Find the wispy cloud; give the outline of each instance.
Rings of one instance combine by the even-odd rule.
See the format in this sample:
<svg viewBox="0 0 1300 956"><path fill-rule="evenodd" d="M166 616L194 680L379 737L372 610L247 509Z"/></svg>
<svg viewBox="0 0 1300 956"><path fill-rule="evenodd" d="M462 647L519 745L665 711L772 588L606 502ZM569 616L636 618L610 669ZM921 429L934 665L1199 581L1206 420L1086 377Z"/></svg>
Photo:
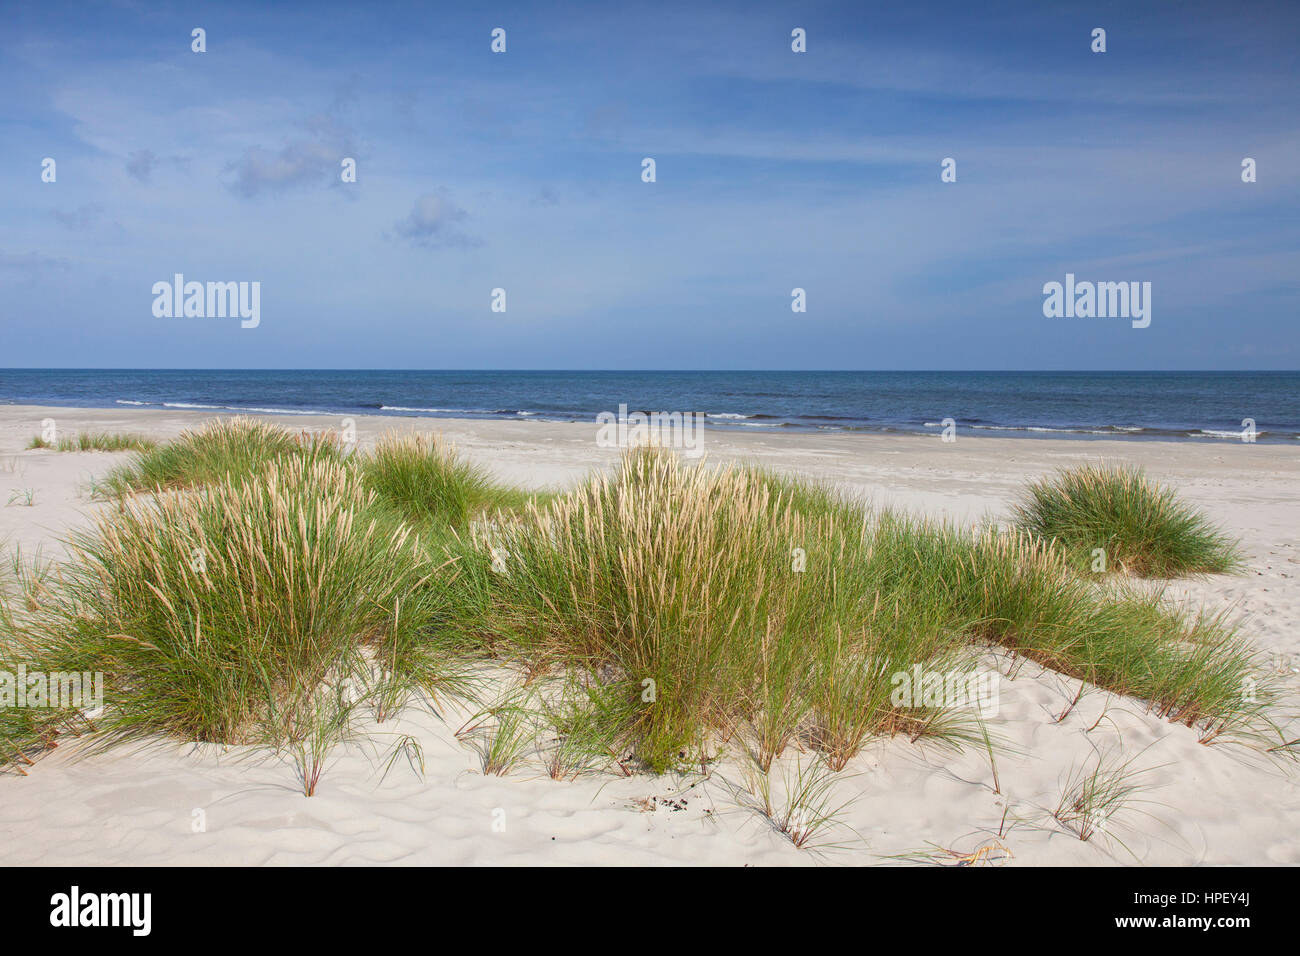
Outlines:
<svg viewBox="0 0 1300 956"><path fill-rule="evenodd" d="M75 230L85 230L99 222L103 214L103 207L97 203L88 203L71 210L54 209L52 214L56 220L68 228Z"/></svg>
<svg viewBox="0 0 1300 956"><path fill-rule="evenodd" d="M427 193L417 198L407 216L395 223L393 229L396 234L416 245L426 247L439 247L446 246L469 247L480 245L482 241L464 232L460 225L469 217L464 209L454 204L445 194Z"/></svg>
<svg viewBox="0 0 1300 956"><path fill-rule="evenodd" d="M146 184L150 182L153 171L158 164L158 157L149 149L134 152L129 155L125 168L128 174L140 182Z"/></svg>
<svg viewBox="0 0 1300 956"><path fill-rule="evenodd" d="M258 146L249 147L238 160L228 165L227 170L234 173L231 188L242 197L251 198L265 192L276 192L307 184L325 185L338 179L341 161L346 157L355 158L356 150L352 132L332 117L323 114L310 117L303 125L304 134L290 140L274 152Z"/></svg>
<svg viewBox="0 0 1300 956"><path fill-rule="evenodd" d="M71 264L67 259L34 252L14 253L0 250L0 282L12 283L16 282L34 285L54 273L68 273L71 269Z"/></svg>

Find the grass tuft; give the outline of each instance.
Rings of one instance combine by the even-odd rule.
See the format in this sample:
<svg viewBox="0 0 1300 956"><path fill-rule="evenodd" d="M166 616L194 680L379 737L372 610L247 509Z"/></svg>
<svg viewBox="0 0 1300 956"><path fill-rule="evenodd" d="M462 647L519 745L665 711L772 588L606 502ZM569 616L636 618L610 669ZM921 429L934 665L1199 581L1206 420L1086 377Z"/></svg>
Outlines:
<svg viewBox="0 0 1300 956"><path fill-rule="evenodd" d="M627 456L619 470L500 527L476 529L460 559L462 594L473 593L473 630L486 649L537 672L558 665L600 675L617 705L605 707L601 737L630 747L653 772L701 764L717 740L739 740L764 768L792 741L810 746L838 771L875 735L901 733L959 744L984 740L972 715L950 706L900 706L893 697L897 677L917 666L949 674L969 670L972 655L990 642L1120 694L1136 697L1170 720L1239 730L1258 721L1268 695L1243 692L1255 668L1243 640L1226 620L1167 610L1157 594L1103 594L1070 573L1061 550L1027 533L976 532L884 513L870 514L823 491L733 468L687 468L669 454L642 450Z"/></svg>
<svg viewBox="0 0 1300 956"><path fill-rule="evenodd" d="M120 452L129 451L146 452L155 448L158 444L154 440L140 435L128 433L84 432L71 437L63 437L54 442L49 442L39 436L34 436L26 447L30 449L52 449L61 452L86 452L91 451Z"/></svg>
<svg viewBox="0 0 1300 956"><path fill-rule="evenodd" d="M337 437L333 433L295 434L277 425L248 417L236 416L209 422L200 428L184 432L175 440L140 451L133 462L109 472L99 489L101 496L117 497L158 489L191 488L226 479L248 477L268 463L287 457L299 457L309 461L340 461L342 454Z"/></svg>
<svg viewBox="0 0 1300 956"><path fill-rule="evenodd" d="M1211 524L1205 515L1179 499L1173 489L1155 484L1138 469L1089 465L1067 470L1032 483L1013 514L1018 525L1039 536L1060 541L1077 571L1122 571L1143 577L1169 578L1187 574L1232 572L1240 568L1243 559L1235 542Z"/></svg>
<svg viewBox="0 0 1300 956"><path fill-rule="evenodd" d="M1135 804L1148 803L1139 795L1153 788L1143 777L1158 768L1135 769L1136 758L1122 759L1115 754L1104 754L1098 751L1090 769L1086 765L1071 769L1065 781L1060 799L1052 816L1062 827L1081 841L1087 842L1099 835L1112 839L1127 850L1127 846L1115 835L1120 826L1117 816L1127 810L1135 810Z"/></svg>
<svg viewBox="0 0 1300 956"><path fill-rule="evenodd" d="M465 529L472 518L499 508L520 507L530 496L494 482L485 470L467 461L437 435L393 432L382 437L359 464L365 485L414 524L450 526L459 529Z"/></svg>
<svg viewBox="0 0 1300 956"><path fill-rule="evenodd" d="M347 737L353 710L364 703L381 715L416 690L439 691L445 656L436 633L443 573L408 527L392 519L345 463L299 456L272 461L250 477L219 479L193 492L164 492L148 499L126 499L121 510L101 514L93 531L72 540L73 560L61 570L62 584L22 628L29 644L51 669L103 672L109 700L100 730L106 742L164 735L184 740L260 744L290 753L302 772L305 792L312 793L330 745Z"/></svg>

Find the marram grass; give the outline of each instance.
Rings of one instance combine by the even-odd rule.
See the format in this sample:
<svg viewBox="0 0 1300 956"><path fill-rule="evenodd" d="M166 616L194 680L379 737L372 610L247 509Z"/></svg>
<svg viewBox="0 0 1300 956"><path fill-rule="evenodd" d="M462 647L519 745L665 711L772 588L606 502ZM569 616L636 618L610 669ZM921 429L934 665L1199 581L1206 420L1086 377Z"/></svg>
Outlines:
<svg viewBox="0 0 1300 956"><path fill-rule="evenodd" d="M9 622L6 646L49 669L104 671L107 709L94 728L102 743L153 737L262 745L290 756L311 793L331 747L355 732L362 711L382 720L415 698L468 697L487 659L523 670L527 692L487 707L471 734L492 773L534 758L556 780L591 771L703 767L726 749L747 754L764 773L790 748L810 750L833 772L842 769L873 737L894 734L956 745L986 739L976 719L959 707L896 703L896 676L917 668L967 674L981 651L994 644L1198 728L1204 738L1268 730L1268 691L1241 636L1227 620L1170 610L1157 595L1096 587L1072 571L1068 549L1029 530L968 529L870 510L815 484L743 468L689 467L662 450L639 450L569 493L540 497L498 486L435 439L390 436L367 455L343 456L330 440L304 441L277 427L232 418L146 453L121 478L122 488L156 493L125 497L72 542L71 558ZM32 745L34 729L0 727L0 748Z"/></svg>
<svg viewBox="0 0 1300 956"><path fill-rule="evenodd" d="M530 498L526 494L493 481L485 470L467 461L437 435L393 432L380 438L372 450L359 461L364 483L410 522L418 524L430 523L461 529L474 517L496 509L519 507Z"/></svg>
<svg viewBox="0 0 1300 956"><path fill-rule="evenodd" d="M28 449L52 449L62 452L72 452L101 451L112 452L135 451L143 452L151 450L157 446L157 442L144 436L129 433L83 432L70 437L60 438L53 442L47 441L40 436L33 437L27 446Z"/></svg>
<svg viewBox="0 0 1300 956"><path fill-rule="evenodd" d="M15 772L22 775L41 753L55 746L59 737L79 734L90 728L90 724L80 712L67 709L23 708L5 705L0 703L0 772ZM45 589L44 573L40 561L24 562L21 553L15 549L11 566L0 566L0 673L17 677L21 666L30 662L32 656L17 634L23 607L33 606Z"/></svg>
<svg viewBox="0 0 1300 956"><path fill-rule="evenodd" d="M873 736L899 732L957 742L973 736L966 715L893 705L891 678L917 665L945 671L968 666L972 651L991 643L1148 704L1162 715L1193 725L1238 726L1257 717L1257 705L1242 694L1253 668L1244 641L1226 622L1167 610L1154 595L1101 593L1070 573L1061 550L1029 533L976 532L862 509L815 488L736 469L686 468L668 454L637 452L611 477L604 476L507 526L479 531L464 562L464 590L478 602L474 629L487 648L537 671L574 667L594 676L624 703L604 735L654 770L706 761L720 739L741 738L764 768L791 742L813 748L838 770Z"/></svg>
<svg viewBox="0 0 1300 956"><path fill-rule="evenodd" d="M1122 571L1144 577L1174 577L1185 574L1230 572L1240 567L1242 559L1236 544L1203 514L1180 499L1172 489L1156 484L1135 468L1085 465L1031 483L1013 515L1017 523L1034 534L1061 542L1074 566L1081 571Z"/></svg>
<svg viewBox="0 0 1300 956"><path fill-rule="evenodd" d="M27 641L52 668L104 672L108 705L99 727L105 741L166 735L183 740L264 744L294 755L316 755L347 734L350 709L367 705L381 716L401 706L412 691L436 692L453 669L441 652L438 629L440 574L409 527L393 520L350 467L338 461L289 457L267 462L251 474L212 481L197 490L126 499L121 509L102 513L95 528L72 541L72 561L62 570L63 586L22 628ZM319 772L319 760L308 759L303 768L309 790Z"/></svg>
<svg viewBox="0 0 1300 956"><path fill-rule="evenodd" d="M474 551L492 556L487 607L480 629L494 651L524 660L530 668L575 667L595 676L623 704L605 709L619 724L605 727L605 737L655 771L707 761L712 744L732 731L754 738L765 763L796 739L806 739L841 767L872 734L903 730L923 732L929 713L900 711L889 704L890 673L957 654L957 642L941 617L925 606L891 604L858 584L863 565L849 545L862 528L839 528L834 513L803 513L781 495L737 469L687 469L669 455L643 451L628 456L615 477L602 476L506 528L480 532Z"/></svg>
<svg viewBox="0 0 1300 956"><path fill-rule="evenodd" d="M92 728L92 724L78 711L60 709L0 707L0 773L11 772L26 775L26 767L31 766L39 755L57 745L58 738L70 735L78 735ZM16 670L16 666L0 660L0 669Z"/></svg>
<svg viewBox="0 0 1300 956"><path fill-rule="evenodd" d="M130 464L112 470L101 485L101 494L114 497L158 489L189 488L229 478L249 476L264 464L286 457L301 457L307 460L340 460L343 456L334 433L296 434L275 424L243 416L210 421L201 428L185 431L175 440L140 451Z"/></svg>

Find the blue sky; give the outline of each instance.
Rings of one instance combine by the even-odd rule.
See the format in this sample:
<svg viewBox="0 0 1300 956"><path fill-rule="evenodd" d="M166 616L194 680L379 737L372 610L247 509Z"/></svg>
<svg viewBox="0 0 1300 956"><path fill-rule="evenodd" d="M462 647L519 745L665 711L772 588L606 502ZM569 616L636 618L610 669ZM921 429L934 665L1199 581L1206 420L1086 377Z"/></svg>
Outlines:
<svg viewBox="0 0 1300 956"><path fill-rule="evenodd" d="M0 367L1274 369L1300 366L1300 4L947 4L184 4L121 2L6 4L0 47L0 210ZM1082 280L1152 282L1152 325L1143 330L1121 320L1044 318L1042 286L1070 272ZM261 321L154 318L151 285L180 271L188 280L261 282ZM340 182L340 159L357 159L357 183ZM507 29L507 53L490 52L492 28ZM957 159L957 183L940 182L942 158ZM1107 53L1090 52L1092 28L1106 28ZM192 28L206 29L207 53L190 52ZM792 28L807 30L807 53L790 51ZM806 289L808 312L790 311L792 288ZM1259 181L1242 183L1240 162L1255 158ZM57 160L57 182L41 182L42 158ZM507 290L506 314L488 308L495 287ZM656 159L657 182L641 182L642 158Z"/></svg>

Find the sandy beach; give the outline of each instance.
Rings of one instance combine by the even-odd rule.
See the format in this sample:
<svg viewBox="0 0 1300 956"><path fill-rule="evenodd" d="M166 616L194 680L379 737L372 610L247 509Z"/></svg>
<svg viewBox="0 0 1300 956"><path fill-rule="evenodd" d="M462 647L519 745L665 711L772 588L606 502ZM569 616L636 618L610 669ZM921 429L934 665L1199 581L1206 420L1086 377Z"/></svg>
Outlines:
<svg viewBox="0 0 1300 956"><path fill-rule="evenodd" d="M976 747L959 753L899 737L875 741L850 764L835 792L847 804L836 846L809 853L795 848L745 806L743 770L724 759L709 776L604 776L557 783L529 763L505 777L485 777L454 733L464 714L433 715L411 707L366 743L337 748L315 797L304 798L284 764L240 749L172 744L95 753L69 739L21 775L0 774L0 864L90 865L361 864L854 865L888 863L926 852L942 863L992 847L975 861L1005 865L1300 864L1300 777L1285 762L1235 744L1200 745L1195 731L1148 714L1138 702L1087 688L1071 710L1079 683L1026 663L1001 685L1000 711L989 724L996 740L997 793L988 755ZM1248 564L1244 574L1169 581L1167 600L1237 615L1251 641L1286 677L1288 696L1277 716L1294 709L1300 676L1300 449L1278 444L1003 439L960 434L951 444L929 436L773 431L737 428L705 430L704 450L709 462L742 461L829 481L881 505L958 521L1001 520L1025 482L1064 466L1100 461L1140 465L1241 540ZM6 553L58 560L65 535L85 527L96 508L90 484L129 455L25 449L49 418L62 434L125 430L165 440L212 417L210 413L146 409L77 409L12 405L0 407L0 535ZM361 449L390 429L436 431L503 480L530 488L562 489L617 461L619 450L596 446L594 424L354 417ZM1082 842L1051 818L1066 779L1101 753L1121 752L1145 771L1142 797L1111 820L1106 833ZM292 429L340 429L339 417L265 416ZM385 752L383 740L419 739L425 766ZM788 752L772 776L793 771L800 755Z"/></svg>

